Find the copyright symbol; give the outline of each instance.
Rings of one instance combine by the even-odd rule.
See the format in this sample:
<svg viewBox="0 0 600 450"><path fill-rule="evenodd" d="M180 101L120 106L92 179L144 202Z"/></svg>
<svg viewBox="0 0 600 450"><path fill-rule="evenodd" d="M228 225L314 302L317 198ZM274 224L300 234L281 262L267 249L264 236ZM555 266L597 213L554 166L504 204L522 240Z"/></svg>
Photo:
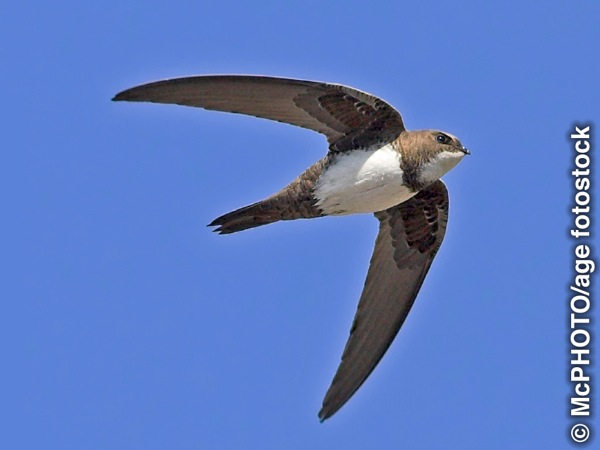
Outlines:
<svg viewBox="0 0 600 450"><path fill-rule="evenodd" d="M577 424L572 427L571 432L571 437L574 442L581 443L587 441L590 436L590 432L588 427L583 424Z"/></svg>

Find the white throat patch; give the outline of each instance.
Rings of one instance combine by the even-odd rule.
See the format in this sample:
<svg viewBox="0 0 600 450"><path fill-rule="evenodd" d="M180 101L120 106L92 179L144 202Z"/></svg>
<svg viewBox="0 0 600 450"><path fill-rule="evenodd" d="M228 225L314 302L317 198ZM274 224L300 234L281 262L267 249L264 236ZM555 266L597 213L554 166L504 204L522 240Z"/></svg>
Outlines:
<svg viewBox="0 0 600 450"><path fill-rule="evenodd" d="M420 179L424 184L428 184L438 179L452 169L461 161L465 154L461 152L455 152L443 151L433 158L433 160L423 165L420 174Z"/></svg>

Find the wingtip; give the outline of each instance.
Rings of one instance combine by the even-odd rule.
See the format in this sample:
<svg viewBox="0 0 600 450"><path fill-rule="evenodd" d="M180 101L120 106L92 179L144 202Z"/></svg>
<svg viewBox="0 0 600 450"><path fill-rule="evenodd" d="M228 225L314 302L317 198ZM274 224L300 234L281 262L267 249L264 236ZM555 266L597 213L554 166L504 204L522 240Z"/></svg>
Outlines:
<svg viewBox="0 0 600 450"><path fill-rule="evenodd" d="M323 406L319 412L318 414L319 422L322 423L329 419L337 410L331 411L332 410L326 411L325 406Z"/></svg>
<svg viewBox="0 0 600 450"><path fill-rule="evenodd" d="M145 101L149 101L144 94L144 90L140 88L145 86L138 86L136 87L130 88L122 91L116 94L112 99L112 101L139 101L137 102Z"/></svg>
<svg viewBox="0 0 600 450"><path fill-rule="evenodd" d="M122 91L113 96L112 101L123 101L130 100L128 99L126 93L129 91Z"/></svg>

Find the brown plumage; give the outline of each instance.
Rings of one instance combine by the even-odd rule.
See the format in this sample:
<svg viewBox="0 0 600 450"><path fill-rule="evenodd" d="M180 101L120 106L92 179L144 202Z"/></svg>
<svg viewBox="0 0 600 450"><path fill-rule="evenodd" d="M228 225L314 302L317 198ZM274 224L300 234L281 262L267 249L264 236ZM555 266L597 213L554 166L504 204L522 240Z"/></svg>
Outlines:
<svg viewBox="0 0 600 450"><path fill-rule="evenodd" d="M264 200L223 215L210 224L219 234L227 234L279 221L372 211L379 222L379 230L364 287L342 360L325 397L319 416L324 421L343 406L374 369L390 345L406 318L445 235L449 203L446 187L439 178L458 163L468 152L454 136L436 130L406 131L399 112L379 98L346 86L312 81L256 76L219 75L182 78L149 83L119 93L113 100L171 103L213 110L245 114L291 124L316 131L326 136L329 146L327 155L274 195Z"/></svg>
<svg viewBox="0 0 600 450"><path fill-rule="evenodd" d="M327 158L323 158L308 169L287 186L277 193L262 201L241 208L221 216L212 221L208 226L218 226L214 231L220 234L227 234L283 220L291 220L303 218L313 218L323 216L323 212L316 205L316 200L313 195L314 186L327 162Z"/></svg>
<svg viewBox="0 0 600 450"><path fill-rule="evenodd" d="M116 95L112 100L141 101L175 104L250 115L286 123L313 130L326 135L331 151L345 151L379 142L391 142L405 129L400 114L387 103L369 94L343 85L292 79L258 76L216 75L179 78L151 83L126 90Z"/></svg>
<svg viewBox="0 0 600 450"><path fill-rule="evenodd" d="M408 201L390 209L374 214L380 223L378 235L363 291L351 329L349 338L342 355L342 360L323 402L319 416L322 421L333 415L344 404L363 383L381 359L405 320L445 235L449 204L447 190L443 182L437 181Z"/></svg>

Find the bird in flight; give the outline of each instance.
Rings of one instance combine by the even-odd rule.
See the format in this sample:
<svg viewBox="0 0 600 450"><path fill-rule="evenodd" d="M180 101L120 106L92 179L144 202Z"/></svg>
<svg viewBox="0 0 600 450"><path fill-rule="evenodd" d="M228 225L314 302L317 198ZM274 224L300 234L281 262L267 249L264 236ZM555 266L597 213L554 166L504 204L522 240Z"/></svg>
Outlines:
<svg viewBox="0 0 600 450"><path fill-rule="evenodd" d="M329 145L327 154L280 191L263 200L220 216L210 223L219 234L228 234L279 221L365 213L372 213L379 222L379 230L364 287L340 364L323 401L319 416L322 421L330 417L342 407L364 382L384 355L406 318L445 235L449 205L448 192L440 177L458 164L469 152L454 135L436 130L407 131L399 112L380 98L347 86L320 82L261 76L229 75L212 75L170 79L137 86L117 94L112 100L174 104L249 115L303 127L325 135Z"/></svg>

